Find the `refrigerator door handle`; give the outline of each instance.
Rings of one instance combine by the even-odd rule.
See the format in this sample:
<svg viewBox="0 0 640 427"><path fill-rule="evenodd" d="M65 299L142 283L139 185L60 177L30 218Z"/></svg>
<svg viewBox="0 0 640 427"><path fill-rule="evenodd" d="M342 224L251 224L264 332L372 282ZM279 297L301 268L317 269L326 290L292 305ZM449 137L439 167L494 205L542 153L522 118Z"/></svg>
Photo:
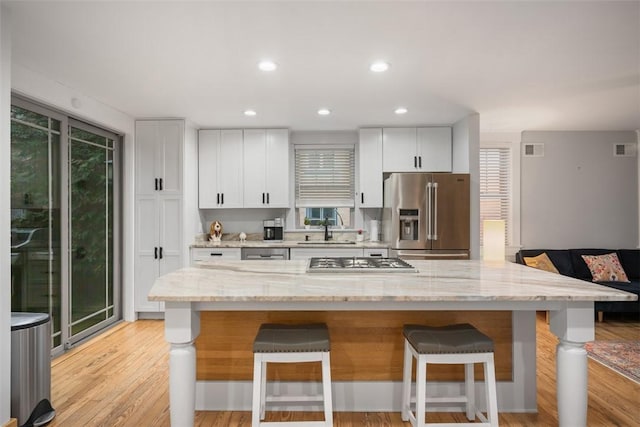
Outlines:
<svg viewBox="0 0 640 427"><path fill-rule="evenodd" d="M434 205L433 214L434 218L433 227L433 240L438 240L438 236L437 232L438 228L438 183L434 181L433 185L434 191Z"/></svg>
<svg viewBox="0 0 640 427"><path fill-rule="evenodd" d="M427 204L426 208L427 212L427 240L432 240L432 183L428 181L427 186Z"/></svg>

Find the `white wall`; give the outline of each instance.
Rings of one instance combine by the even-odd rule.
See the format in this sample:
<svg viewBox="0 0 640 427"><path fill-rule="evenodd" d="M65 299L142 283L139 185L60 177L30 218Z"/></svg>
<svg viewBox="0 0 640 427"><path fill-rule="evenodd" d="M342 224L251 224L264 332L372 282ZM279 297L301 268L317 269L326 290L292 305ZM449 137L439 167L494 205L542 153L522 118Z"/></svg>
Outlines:
<svg viewBox="0 0 640 427"><path fill-rule="evenodd" d="M0 207L0 236L5 236L0 242L0 344L0 396L0 425L7 423L10 417L10 384L11 352L10 327L11 323L10 250L10 192L10 106L11 84L11 45L9 12L5 5L0 3Z"/></svg>
<svg viewBox="0 0 640 427"><path fill-rule="evenodd" d="M63 111L74 117L81 119L123 135L124 142L123 169L123 277L123 315L126 320L134 320L133 301L133 258L134 190L133 186L134 180L134 119L118 110L89 97L73 89L51 80L17 64L12 64L12 72L11 87L14 92L44 104ZM74 98L74 103L77 107L71 106Z"/></svg>
<svg viewBox="0 0 640 427"><path fill-rule="evenodd" d="M452 158L453 162L453 173L469 173L471 181L470 202L470 234L470 255L471 259L478 259L480 255L479 239L480 233L479 171L480 120L479 114L472 114L453 124L452 134L453 146Z"/></svg>
<svg viewBox="0 0 640 427"><path fill-rule="evenodd" d="M638 157L613 157L613 143L637 143L636 132L570 132L553 132L525 131L522 135L522 144L538 142L544 143L544 157L521 157L521 240L524 248L636 248L639 242Z"/></svg>

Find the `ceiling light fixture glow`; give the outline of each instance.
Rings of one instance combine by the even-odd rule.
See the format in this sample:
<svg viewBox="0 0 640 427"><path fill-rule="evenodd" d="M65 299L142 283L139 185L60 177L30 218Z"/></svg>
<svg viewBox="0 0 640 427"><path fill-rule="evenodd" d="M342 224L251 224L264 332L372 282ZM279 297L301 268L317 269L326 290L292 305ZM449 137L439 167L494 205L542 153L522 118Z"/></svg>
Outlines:
<svg viewBox="0 0 640 427"><path fill-rule="evenodd" d="M244 113L244 115L249 116L256 116L256 111L252 110L245 110Z"/></svg>
<svg viewBox="0 0 640 427"><path fill-rule="evenodd" d="M373 63L370 65L370 70L373 72L379 73L387 71L389 68L389 64L386 62L382 61L378 61Z"/></svg>
<svg viewBox="0 0 640 427"><path fill-rule="evenodd" d="M330 110L325 108L320 108L317 113L320 115L325 116L330 114L331 112Z"/></svg>
<svg viewBox="0 0 640 427"><path fill-rule="evenodd" d="M277 69L277 64L274 62L270 60L264 60L260 62L259 61L258 67L260 70L265 71L273 71Z"/></svg>
<svg viewBox="0 0 640 427"><path fill-rule="evenodd" d="M401 115L406 113L408 112L407 108L403 107L399 107L394 110L395 114Z"/></svg>

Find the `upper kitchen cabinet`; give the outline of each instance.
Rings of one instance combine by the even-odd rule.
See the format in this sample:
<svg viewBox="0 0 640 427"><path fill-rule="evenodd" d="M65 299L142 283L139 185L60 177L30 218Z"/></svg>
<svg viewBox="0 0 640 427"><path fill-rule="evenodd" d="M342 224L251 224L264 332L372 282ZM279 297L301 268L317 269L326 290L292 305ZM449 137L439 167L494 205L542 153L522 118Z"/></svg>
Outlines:
<svg viewBox="0 0 640 427"><path fill-rule="evenodd" d="M452 172L452 135L450 127L425 127L417 129L417 152L422 171L429 172Z"/></svg>
<svg viewBox="0 0 640 427"><path fill-rule="evenodd" d="M243 208L243 130L215 130L200 130L198 140L199 209L221 208Z"/></svg>
<svg viewBox="0 0 640 427"><path fill-rule="evenodd" d="M135 170L136 178L136 195L151 195L160 192L165 195L177 195L182 194L182 178L183 146L185 129L183 120L142 120L135 123L136 166Z"/></svg>
<svg viewBox="0 0 640 427"><path fill-rule="evenodd" d="M423 128L383 128L383 172L452 172L452 140L450 127L425 127Z"/></svg>
<svg viewBox="0 0 640 427"><path fill-rule="evenodd" d="M245 129L244 134L244 208L262 208L266 207L277 208L289 208L289 133L287 129Z"/></svg>
<svg viewBox="0 0 640 427"><path fill-rule="evenodd" d="M359 131L359 194L358 198L361 208L379 208L383 207L383 132L382 128L366 128Z"/></svg>

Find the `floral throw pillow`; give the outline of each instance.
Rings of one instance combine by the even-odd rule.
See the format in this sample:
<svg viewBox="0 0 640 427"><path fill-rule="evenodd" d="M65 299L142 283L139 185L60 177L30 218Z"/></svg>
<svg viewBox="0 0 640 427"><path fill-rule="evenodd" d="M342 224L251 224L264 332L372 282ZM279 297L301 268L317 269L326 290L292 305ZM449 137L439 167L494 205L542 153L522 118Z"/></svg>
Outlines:
<svg viewBox="0 0 640 427"><path fill-rule="evenodd" d="M559 273L555 266L548 256L545 252L544 252L539 255L535 257L522 257L526 265L534 268L555 273Z"/></svg>
<svg viewBox="0 0 640 427"><path fill-rule="evenodd" d="M606 281L629 282L627 275L621 265L616 253L606 254L597 256L581 255L587 265L592 275L594 281Z"/></svg>

